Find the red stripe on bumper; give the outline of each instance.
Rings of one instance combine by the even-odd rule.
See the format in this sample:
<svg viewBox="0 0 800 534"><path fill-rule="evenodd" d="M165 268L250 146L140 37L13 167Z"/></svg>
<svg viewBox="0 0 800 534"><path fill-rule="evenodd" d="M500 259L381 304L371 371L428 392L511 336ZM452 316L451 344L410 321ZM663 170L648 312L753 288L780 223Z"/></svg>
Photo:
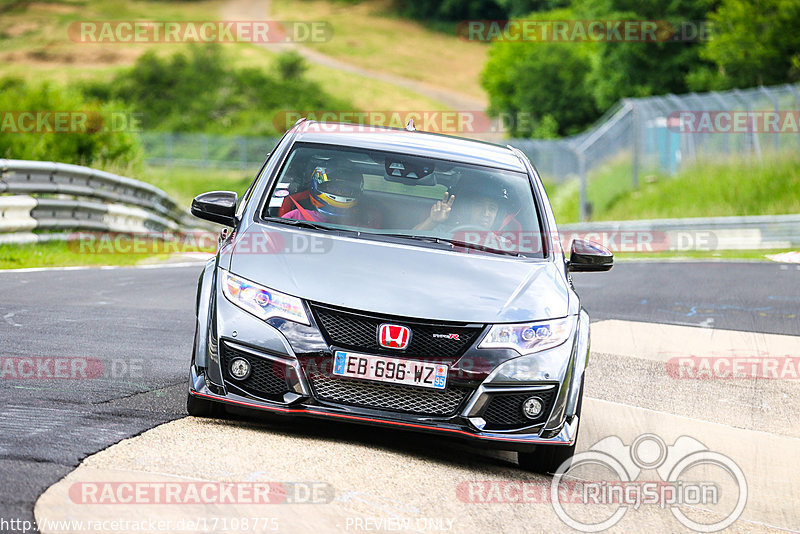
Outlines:
<svg viewBox="0 0 800 534"><path fill-rule="evenodd" d="M331 413L309 409L293 409L287 408L266 406L242 401L233 400L205 394L190 390L191 394L196 396L203 397L216 401L223 402L261 409L289 413L311 414L329 417L346 419L398 426L430 430L441 432L448 432L463 435L472 438L509 442L559 444L548 440L535 440L496 436L487 436L471 433L456 429L450 429L412 423L389 421L367 417Z"/></svg>

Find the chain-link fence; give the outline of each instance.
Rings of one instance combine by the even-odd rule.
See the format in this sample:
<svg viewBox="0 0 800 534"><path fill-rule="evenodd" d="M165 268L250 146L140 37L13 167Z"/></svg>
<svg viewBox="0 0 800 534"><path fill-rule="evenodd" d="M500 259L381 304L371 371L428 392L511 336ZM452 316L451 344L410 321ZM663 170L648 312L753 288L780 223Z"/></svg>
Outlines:
<svg viewBox="0 0 800 534"><path fill-rule="evenodd" d="M717 158L721 159L733 155L761 160L770 154L781 151L798 151L800 144L799 114L800 106L800 84L696 94L670 95L622 100L588 130L576 136L554 140L516 139L509 142L525 152L546 180L559 183L575 178L580 182L580 219L585 221L592 205L587 195L588 175L611 162L616 163L614 168L622 174L614 188L617 192L638 187L641 174L658 172L672 175L686 163Z"/></svg>
<svg viewBox="0 0 800 534"><path fill-rule="evenodd" d="M154 132L145 132L141 135L148 164L160 166L177 166L249 169L260 167L277 142L277 138L235 136L224 136L201 134Z"/></svg>
<svg viewBox="0 0 800 534"><path fill-rule="evenodd" d="M660 96L621 100L585 132L571 137L551 140L529 139L513 139L507 142L526 153L546 181L560 184L574 179L579 183L579 218L586 221L594 201L588 194L588 181L602 168L613 165L614 183L602 187L616 194L639 187L640 176L651 173L673 174L688 162L736 155L760 160L775 152L800 150L800 133L798 111L800 107L800 84L711 93ZM148 164L217 167L246 169L257 168L277 142L277 138L228 137L197 134L147 133L143 135Z"/></svg>

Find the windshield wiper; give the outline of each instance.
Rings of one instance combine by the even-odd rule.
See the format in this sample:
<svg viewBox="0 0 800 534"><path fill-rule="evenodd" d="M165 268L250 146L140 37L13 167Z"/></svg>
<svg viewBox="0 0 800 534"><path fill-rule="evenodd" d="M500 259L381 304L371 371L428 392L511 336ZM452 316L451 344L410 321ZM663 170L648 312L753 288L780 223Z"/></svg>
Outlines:
<svg viewBox="0 0 800 534"><path fill-rule="evenodd" d="M381 233L375 235L402 238L416 240L430 243L441 244L449 244L451 248L462 247L490 253L519 257L523 256L519 252L494 248L483 245L453 239L441 238L431 236L411 234Z"/></svg>
<svg viewBox="0 0 800 534"><path fill-rule="evenodd" d="M394 237L398 238L409 239L431 243L440 244L449 242L447 240L443 240L439 238L431 236L412 234L388 233L374 233L369 235L377 236Z"/></svg>
<svg viewBox="0 0 800 534"><path fill-rule="evenodd" d="M314 222L296 219L291 219L274 217L270 217L265 220L272 222L289 225L297 227L308 228L320 230L325 231L330 231L335 230L329 227L324 226Z"/></svg>
<svg viewBox="0 0 800 534"><path fill-rule="evenodd" d="M523 257L518 251L500 249L496 248L469 242L451 239L445 239L441 241L451 244L454 247L462 247L481 251L495 254L515 256L516 257Z"/></svg>

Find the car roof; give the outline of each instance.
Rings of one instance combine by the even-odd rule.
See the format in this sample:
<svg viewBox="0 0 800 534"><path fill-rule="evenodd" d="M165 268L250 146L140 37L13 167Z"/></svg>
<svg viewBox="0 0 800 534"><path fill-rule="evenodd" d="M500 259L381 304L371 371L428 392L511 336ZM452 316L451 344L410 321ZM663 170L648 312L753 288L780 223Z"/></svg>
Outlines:
<svg viewBox="0 0 800 534"><path fill-rule="evenodd" d="M510 148L491 143L452 136L421 131L411 131L404 129L372 126L334 122L322 122L302 120L294 127L296 136L295 142L326 144L345 147L352 147L423 156L508 170L526 172L526 168L520 159Z"/></svg>

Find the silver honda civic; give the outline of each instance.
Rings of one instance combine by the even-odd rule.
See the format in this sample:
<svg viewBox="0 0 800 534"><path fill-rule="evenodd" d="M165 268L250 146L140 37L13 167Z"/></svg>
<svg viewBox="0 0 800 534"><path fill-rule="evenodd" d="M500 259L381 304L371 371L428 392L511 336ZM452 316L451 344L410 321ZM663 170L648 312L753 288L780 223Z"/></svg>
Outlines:
<svg viewBox="0 0 800 534"><path fill-rule="evenodd" d="M607 271L614 257L601 246L579 239L571 243L566 257L542 182L529 160L518 149L420 131L301 121L282 137L243 196L221 190L200 195L192 202L193 215L223 225L216 256L206 264L199 281L187 408L191 416L213 416L227 405L296 417L326 418L345 423L378 425L443 435L502 450L517 451L521 468L551 473L573 456L580 419L584 378L589 354L589 320L572 285L571 271Z"/></svg>

